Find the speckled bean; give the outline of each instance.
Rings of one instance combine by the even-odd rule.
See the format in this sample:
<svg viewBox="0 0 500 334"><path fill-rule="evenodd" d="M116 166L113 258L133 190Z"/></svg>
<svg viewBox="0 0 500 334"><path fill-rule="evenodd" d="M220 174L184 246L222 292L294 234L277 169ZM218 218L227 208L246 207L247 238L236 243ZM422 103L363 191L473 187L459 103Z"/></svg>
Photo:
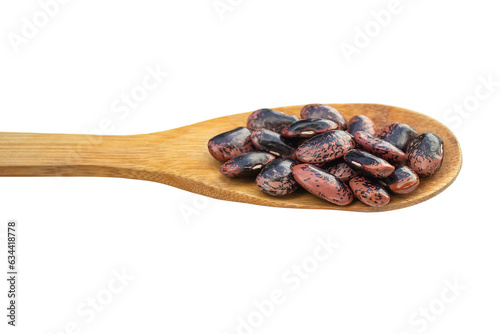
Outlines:
<svg viewBox="0 0 500 334"><path fill-rule="evenodd" d="M331 174L337 177L343 181L343 182L348 183L350 179L358 174L357 172L356 172L343 161L340 161L328 167L327 166L327 171Z"/></svg>
<svg viewBox="0 0 500 334"><path fill-rule="evenodd" d="M247 126L250 130L267 129L279 133L281 132L283 128L296 121L300 119L293 115L289 115L270 109L265 108L254 111L249 117L247 121Z"/></svg>
<svg viewBox="0 0 500 334"><path fill-rule="evenodd" d="M349 185L353 192L356 197L362 202L367 205L374 207L382 207L390 202L390 196L388 192L380 184L369 179L363 176L356 176L349 181Z"/></svg>
<svg viewBox="0 0 500 334"><path fill-rule="evenodd" d="M374 135L375 133L375 125L373 121L368 117L364 115L356 115L351 118L347 124L347 130L350 134L355 135L356 132L360 131L364 131L370 134Z"/></svg>
<svg viewBox="0 0 500 334"><path fill-rule="evenodd" d="M282 136L281 136L282 137L281 139L287 144L295 148L296 148L309 139L310 138L301 138L297 137L289 138Z"/></svg>
<svg viewBox="0 0 500 334"><path fill-rule="evenodd" d="M310 163L320 163L334 160L343 156L350 150L355 147L355 142L353 136L346 132L341 130L335 130L320 134L306 141L297 148L296 157L299 161Z"/></svg>
<svg viewBox="0 0 500 334"><path fill-rule="evenodd" d="M251 132L251 138L252 142L256 149L270 153L278 157L293 157L295 152L295 148L285 143L281 138L279 134L270 130L265 129L256 130Z"/></svg>
<svg viewBox="0 0 500 334"><path fill-rule="evenodd" d="M410 126L404 123L396 122L388 124L379 131L377 135L380 138L390 143L398 148L403 151L405 151L407 145L410 140L414 138L417 134L416 130Z"/></svg>
<svg viewBox="0 0 500 334"><path fill-rule="evenodd" d="M329 202L339 205L349 205L353 200L353 194L347 185L338 178L317 167L310 164L300 164L293 167L293 175L296 181L304 188L311 193Z"/></svg>
<svg viewBox="0 0 500 334"><path fill-rule="evenodd" d="M235 157L240 154L250 152L254 150L254 147L251 140L251 133L246 127L238 127L238 128L222 133L210 139L208 143L208 148L211 155L218 160L224 162Z"/></svg>
<svg viewBox="0 0 500 334"><path fill-rule="evenodd" d="M384 178L392 174L395 169L395 167L385 160L367 152L356 149L353 149L346 153L344 157L345 162L355 171L361 174L372 177L377 178Z"/></svg>
<svg viewBox="0 0 500 334"><path fill-rule="evenodd" d="M408 157L407 157L406 153L389 143L366 132L362 131L358 131L354 136L355 140L359 145L362 149L368 152L392 163L400 163L406 161Z"/></svg>
<svg viewBox="0 0 500 334"><path fill-rule="evenodd" d="M262 168L270 162L276 158L272 154L261 152L250 152L239 155L234 158L227 161L221 166L220 171L223 175L230 177L249 177L256 176L260 172Z"/></svg>
<svg viewBox="0 0 500 334"><path fill-rule="evenodd" d="M408 160L407 165L421 177L427 177L433 175L438 172L442 164L444 156L444 142L439 136L433 133L428 132L420 134L409 142L407 148Z"/></svg>
<svg viewBox="0 0 500 334"><path fill-rule="evenodd" d="M388 177L380 182L387 186L393 193L398 194L406 194L411 192L417 188L420 182L418 175L407 166L401 166L396 168L394 172Z"/></svg>
<svg viewBox="0 0 500 334"><path fill-rule="evenodd" d="M288 138L298 137L305 138L310 138L316 135L326 132L339 129L340 125L332 120L316 118L312 118L308 119L303 119L293 123L282 130L281 133L282 136Z"/></svg>
<svg viewBox="0 0 500 334"><path fill-rule="evenodd" d="M336 109L328 105L322 104L308 104L303 107L300 114L300 119L317 118L328 119L334 121L340 125L340 129L345 130L347 125L347 122L343 115Z"/></svg>
<svg viewBox="0 0 500 334"><path fill-rule="evenodd" d="M289 194L295 191L299 187L293 176L292 169L294 165L298 164L297 160L286 158L281 158L270 162L265 166L256 178L256 184L263 192L273 196L281 196Z"/></svg>

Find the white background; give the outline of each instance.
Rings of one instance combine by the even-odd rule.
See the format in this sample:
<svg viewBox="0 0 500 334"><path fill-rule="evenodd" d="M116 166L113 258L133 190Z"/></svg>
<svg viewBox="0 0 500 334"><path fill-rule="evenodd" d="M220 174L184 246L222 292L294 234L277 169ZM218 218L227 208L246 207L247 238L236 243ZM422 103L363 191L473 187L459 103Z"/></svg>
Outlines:
<svg viewBox="0 0 500 334"><path fill-rule="evenodd" d="M497 154L500 95L500 60L498 11L490 0L458 1L401 0L396 7L389 0L363 1L223 0L227 11L217 13L212 0L172 1L71 1L51 7L52 15L45 23L41 4L51 1L3 1L0 6L0 132L87 133L95 131L106 118L113 128L108 134L136 134L165 130L225 115L269 107L314 103L370 102L388 104L415 110L440 120L454 130L463 148L464 168L455 183L434 199L410 208L377 214L268 208L208 199L153 182L106 178L0 178L1 272L6 272L5 226L8 219L19 220L19 315L16 329L6 325L6 280L0 283L1 333L355 333L493 333L499 331L500 295ZM113 103L142 83L148 68L168 72L168 76L125 116L114 112ZM292 265L310 264L319 239L334 239L340 246L295 286L286 280ZM254 305L270 298L273 289L286 295L265 317ZM342 50L348 43L358 49L348 58ZM99 311L91 311L88 301L96 297ZM115 281L116 273L125 271L127 282ZM28 21L40 25L29 34ZM455 295L446 284L460 285ZM367 29L371 37L363 39L359 31ZM453 108L457 105L466 109L461 115ZM254 325L240 325L250 317Z"/></svg>

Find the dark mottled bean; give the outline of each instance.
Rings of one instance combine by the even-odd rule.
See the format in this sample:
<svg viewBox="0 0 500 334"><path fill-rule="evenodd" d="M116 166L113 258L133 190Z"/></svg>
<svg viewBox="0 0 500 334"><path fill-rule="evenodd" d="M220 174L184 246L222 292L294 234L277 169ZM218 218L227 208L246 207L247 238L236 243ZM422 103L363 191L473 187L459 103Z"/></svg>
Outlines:
<svg viewBox="0 0 500 334"><path fill-rule="evenodd" d="M240 154L250 152L254 150L250 135L252 134L246 127L239 127L237 128L220 134L210 139L208 143L208 148L211 155L218 160L224 162L235 157Z"/></svg>
<svg viewBox="0 0 500 334"><path fill-rule="evenodd" d="M444 142L437 134L426 132L428 133L423 133L417 136L409 142L407 148L408 160L407 165L421 177L427 177L433 175L438 172L442 164L444 156Z"/></svg>
<svg viewBox="0 0 500 334"><path fill-rule="evenodd" d="M300 164L293 167L293 175L296 181L304 188L311 193L329 202L339 205L349 205L353 200L353 196L352 192L347 185L338 178L315 166L310 164Z"/></svg>
<svg viewBox="0 0 500 334"><path fill-rule="evenodd" d="M295 148L285 143L281 138L279 134L270 130L265 129L256 130L251 132L251 138L252 142L256 149L270 153L278 157L293 157L295 152Z"/></svg>
<svg viewBox="0 0 500 334"><path fill-rule="evenodd" d="M408 157L407 157L406 153L389 143L366 132L362 131L358 131L354 136L355 140L359 145L362 149L368 152L392 163L400 163L406 161Z"/></svg>
<svg viewBox="0 0 500 334"><path fill-rule="evenodd" d="M401 166L396 168L394 172L388 177L381 181L384 185L388 186L391 191L396 194L406 194L411 192L417 188L420 182L418 175L416 173L406 166Z"/></svg>
<svg viewBox="0 0 500 334"><path fill-rule="evenodd" d="M310 138L321 133L339 129L340 128L339 124L331 120L316 118L309 119L303 119L293 123L285 128L281 131L281 135L288 138L297 137L306 138Z"/></svg>
<svg viewBox="0 0 500 334"><path fill-rule="evenodd" d="M368 117L364 115L359 115L352 117L347 124L347 130L350 134L355 135L356 132L360 131L364 131L370 134L374 135L375 133L375 125L373 121Z"/></svg>
<svg viewBox="0 0 500 334"><path fill-rule="evenodd" d="M301 138L297 137L289 138L282 136L281 136L283 141L287 144L295 148L296 148L306 141L309 139L307 138Z"/></svg>
<svg viewBox="0 0 500 334"><path fill-rule="evenodd" d="M270 162L276 158L272 154L261 152L250 152L239 155L234 158L227 161L221 166L220 171L223 175L230 177L249 177L256 176L260 172L262 168Z"/></svg>
<svg viewBox="0 0 500 334"><path fill-rule="evenodd" d="M343 115L336 109L328 105L322 104L308 104L303 107L299 116L303 119L312 118L319 118L332 120L340 125L340 129L345 130L346 128L347 122Z"/></svg>
<svg viewBox="0 0 500 334"><path fill-rule="evenodd" d="M337 177L346 183L353 177L359 174L353 170L349 165L343 161L341 161L329 167L328 166L327 170L329 173Z"/></svg>
<svg viewBox="0 0 500 334"><path fill-rule="evenodd" d="M401 150L405 152L407 144L410 140L414 138L417 134L416 130L410 126L404 123L394 122L387 125L378 132L377 136L383 140L387 141Z"/></svg>
<svg viewBox="0 0 500 334"><path fill-rule="evenodd" d="M341 130L333 130L335 131L326 132L318 135L306 141L297 148L296 157L299 161L310 163L320 163L334 160L343 156L350 150L355 147L355 142L353 136L346 132Z"/></svg>
<svg viewBox="0 0 500 334"><path fill-rule="evenodd" d="M367 205L374 207L380 207L385 205L390 202L390 196L388 192L378 183L374 182L363 176L356 176L349 181L349 185L353 192L356 197L362 202Z"/></svg>
<svg viewBox="0 0 500 334"><path fill-rule="evenodd" d="M267 129L279 133L281 132L283 128L296 121L300 119L293 115L289 115L270 109L265 108L254 111L249 117L247 122L247 126L250 130Z"/></svg>
<svg viewBox="0 0 500 334"><path fill-rule="evenodd" d="M281 196L289 194L295 191L298 186L293 176L292 169L294 165L298 164L297 160L286 158L281 158L270 162L264 167L257 177L256 180L257 185L263 192L273 196Z"/></svg>
<svg viewBox="0 0 500 334"><path fill-rule="evenodd" d="M356 149L353 149L346 153L344 157L345 162L355 171L359 173L364 175L369 176L376 178L384 178L392 174L395 169L389 162L367 152Z"/></svg>

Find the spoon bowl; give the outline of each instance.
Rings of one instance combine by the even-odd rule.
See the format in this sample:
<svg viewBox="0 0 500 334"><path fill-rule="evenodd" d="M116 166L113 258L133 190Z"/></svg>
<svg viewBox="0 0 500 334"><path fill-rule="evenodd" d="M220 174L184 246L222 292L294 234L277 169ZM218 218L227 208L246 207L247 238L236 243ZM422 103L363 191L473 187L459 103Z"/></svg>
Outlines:
<svg viewBox="0 0 500 334"><path fill-rule="evenodd" d="M437 174L428 178L422 178L419 187L408 195L391 195L391 202L385 206L377 208L367 206L358 201L346 206L338 206L318 198L303 190L281 197L272 197L259 190L253 179L229 179L218 172L221 164L208 153L207 144L209 139L220 133L245 125L250 112L232 115L209 120L183 127L155 133L135 135L87 135L65 134L11 133L0 133L0 176L83 176L116 177L145 180L162 183L195 193L218 199L275 207L317 209L326 209L367 212L394 210L414 205L429 199L444 191L456 178L461 168L462 158L460 146L454 134L443 124L423 114L397 107L375 104L329 104L344 115L346 119L362 114L370 117L379 128L390 122L401 122L410 125L419 132L434 132L444 140L445 153L443 165ZM272 109L298 116L303 105Z"/></svg>

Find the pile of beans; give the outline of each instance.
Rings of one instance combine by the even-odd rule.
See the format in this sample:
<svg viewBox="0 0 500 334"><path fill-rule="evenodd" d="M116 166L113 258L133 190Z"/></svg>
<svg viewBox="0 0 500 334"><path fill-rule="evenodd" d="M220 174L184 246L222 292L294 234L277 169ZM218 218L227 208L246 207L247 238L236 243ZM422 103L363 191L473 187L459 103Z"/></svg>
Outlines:
<svg viewBox="0 0 500 334"><path fill-rule="evenodd" d="M428 132L418 134L416 130L407 124L396 122L388 124L377 131L374 122L366 115L357 115L347 121L340 112L331 106L320 104L310 104L303 107L300 114L300 118L270 109L259 109L249 116L246 127L240 127L217 135L208 141L208 149L212 156L223 163L219 172L228 177L256 177L256 184L263 192L272 196L283 196L294 192L299 186L327 201L339 205L348 205L356 198L368 206L380 207L389 203L391 194L408 194L418 187L421 177L428 177L437 173L443 163L444 149L443 140L436 134Z"/></svg>

